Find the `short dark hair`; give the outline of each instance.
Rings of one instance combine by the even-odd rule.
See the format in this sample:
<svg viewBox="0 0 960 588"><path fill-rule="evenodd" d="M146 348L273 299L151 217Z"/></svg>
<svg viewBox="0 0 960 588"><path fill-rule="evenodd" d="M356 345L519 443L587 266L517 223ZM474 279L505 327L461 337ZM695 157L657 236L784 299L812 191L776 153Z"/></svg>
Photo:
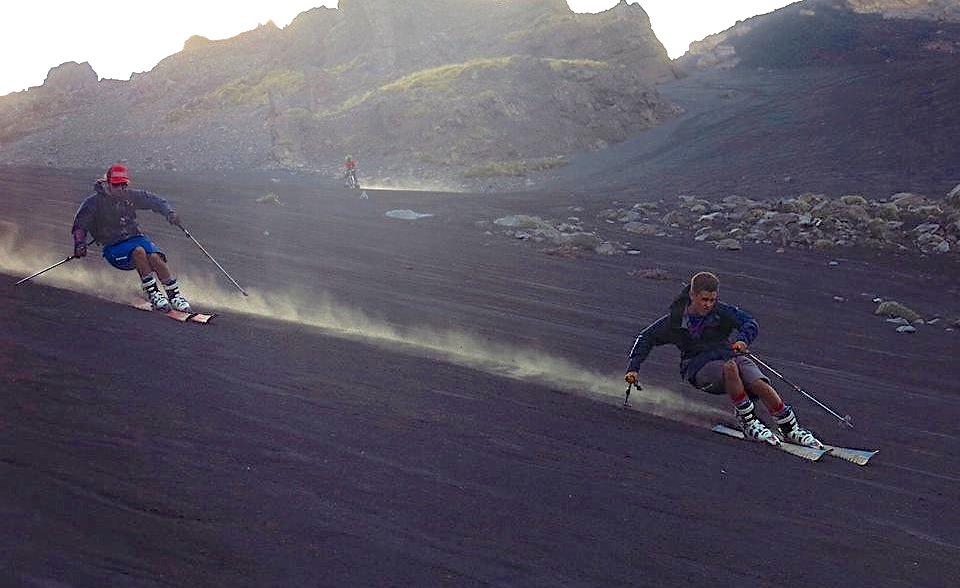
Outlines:
<svg viewBox="0 0 960 588"><path fill-rule="evenodd" d="M690 291L692 295L702 291L715 292L719 289L719 279L712 273L704 271L695 274L690 281Z"/></svg>

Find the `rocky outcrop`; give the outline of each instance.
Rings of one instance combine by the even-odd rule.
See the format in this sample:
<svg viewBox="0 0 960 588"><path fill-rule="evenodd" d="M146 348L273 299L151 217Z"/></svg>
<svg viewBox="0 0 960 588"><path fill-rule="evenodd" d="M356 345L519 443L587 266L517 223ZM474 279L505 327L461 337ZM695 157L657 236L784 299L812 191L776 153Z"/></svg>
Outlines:
<svg viewBox="0 0 960 588"><path fill-rule="evenodd" d="M89 91L96 88L98 83L98 76L89 63L85 62L81 64L74 62L66 62L57 67L50 69L42 87L47 93L68 94L78 92Z"/></svg>
<svg viewBox="0 0 960 588"><path fill-rule="evenodd" d="M912 193L899 193L883 199L868 199L861 195L846 195L834 198L821 194L806 194L774 201L759 201L739 196L731 196L718 200L705 199L681 194L674 203L641 203L630 209L616 209L603 212L600 217L622 223L623 231L639 232L636 227L645 227L645 232L690 234L694 240L718 243L718 248L731 249L729 240L780 247L827 250L857 247L878 250L905 250L931 255L960 254L960 206Z"/></svg>
<svg viewBox="0 0 960 588"><path fill-rule="evenodd" d="M620 206L599 211L590 222L581 208L571 208L568 218L552 219L528 215L513 215L482 223L480 227L501 232L511 237L559 247L612 255L630 253L629 242L632 236L663 238L688 237L696 241L713 243L717 249L736 251L747 245L829 251L850 248L880 251L905 251L934 256L960 256L960 198L952 196L940 200L913 193L899 193L879 200L853 194L836 197L809 193L773 201L765 201L734 195L719 199L700 198L692 195L679 195L675 200L637 203L629 207ZM960 184L950 194L960 194Z"/></svg>
<svg viewBox="0 0 960 588"><path fill-rule="evenodd" d="M840 64L861 65L934 58L960 52L960 5L953 0L806 0L785 7L769 14L761 15L743 21L726 30L691 44L689 51L676 62L686 72L736 67L776 69Z"/></svg>

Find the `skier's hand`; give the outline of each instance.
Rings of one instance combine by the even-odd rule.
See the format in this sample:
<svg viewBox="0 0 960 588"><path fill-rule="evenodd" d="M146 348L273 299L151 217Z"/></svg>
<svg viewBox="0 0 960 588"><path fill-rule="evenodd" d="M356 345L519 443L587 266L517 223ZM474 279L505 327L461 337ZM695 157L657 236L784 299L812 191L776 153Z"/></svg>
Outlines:
<svg viewBox="0 0 960 588"><path fill-rule="evenodd" d="M87 253L87 245L83 242L76 242L74 245L74 257L79 258L85 257Z"/></svg>
<svg viewBox="0 0 960 588"><path fill-rule="evenodd" d="M176 212L171 210L167 215L167 220L171 225L180 226L180 221L179 217Z"/></svg>
<svg viewBox="0 0 960 588"><path fill-rule="evenodd" d="M632 372L627 372L624 379L628 384L633 385L637 385L638 381L638 373L634 371L630 371Z"/></svg>
<svg viewBox="0 0 960 588"><path fill-rule="evenodd" d="M746 342L738 340L731 344L731 349L738 353L747 353L748 346Z"/></svg>

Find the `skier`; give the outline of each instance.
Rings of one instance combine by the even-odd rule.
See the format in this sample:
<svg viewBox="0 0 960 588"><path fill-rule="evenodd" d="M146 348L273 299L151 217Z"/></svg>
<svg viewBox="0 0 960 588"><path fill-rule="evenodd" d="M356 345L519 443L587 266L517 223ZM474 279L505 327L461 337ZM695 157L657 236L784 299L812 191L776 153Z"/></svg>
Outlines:
<svg viewBox="0 0 960 588"><path fill-rule="evenodd" d="M346 186L352 188L358 188L359 185L356 174L357 170L357 162L353 159L351 155L346 155L344 164L345 170L344 175L346 179Z"/></svg>
<svg viewBox="0 0 960 588"><path fill-rule="evenodd" d="M699 272L693 276L689 284L670 306L668 313L652 323L638 335L629 354L629 361L625 381L636 385L639 366L647 357L654 346L671 343L681 351L681 373L683 378L699 389L714 394L726 394L732 402L745 436L750 440L771 441L774 434L756 415L753 399L759 398L778 424L780 431L787 440L801 445L820 448L821 444L811 432L800 426L791 406L785 403L753 361L743 355L758 335L758 323L752 316L740 308L718 301L719 280L713 273Z"/></svg>
<svg viewBox="0 0 960 588"><path fill-rule="evenodd" d="M87 252L87 233L92 234L94 241L103 245L103 257L114 267L121 270L137 270L141 279L141 286L147 299L155 310L167 312L173 309L190 313L190 304L180 292L178 282L169 270L165 255L141 230L136 219L136 210L151 210L166 217L170 224L180 226L179 218L168 202L159 195L143 190L129 189L129 178L127 168L119 163L109 167L104 177L95 181L93 194L84 200L76 214L72 229L75 257L85 257Z"/></svg>

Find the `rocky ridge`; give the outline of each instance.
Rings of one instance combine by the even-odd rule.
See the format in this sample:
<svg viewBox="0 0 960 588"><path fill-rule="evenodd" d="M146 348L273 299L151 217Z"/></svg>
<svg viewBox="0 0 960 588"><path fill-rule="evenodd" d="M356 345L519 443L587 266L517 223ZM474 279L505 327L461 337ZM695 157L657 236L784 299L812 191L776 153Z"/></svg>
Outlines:
<svg viewBox="0 0 960 588"><path fill-rule="evenodd" d="M301 14L283 30L270 23L224 41L188 38L183 50L129 81L97 80L88 64L69 63L53 69L43 86L0 98L0 164L97 167L120 157L138 169L291 169L335 173L345 152L359 155L367 171L425 179L515 174L527 169L562 164L564 154L612 143L675 115L676 111L660 98L653 84L677 76L642 7L623 3L599 15L573 13L564 0L538 0L520 3L489 0L342 0L337 9L317 8Z"/></svg>
<svg viewBox="0 0 960 588"><path fill-rule="evenodd" d="M842 64L861 65L946 57L960 53L960 5L950 0L804 0L787 6L779 10L742 21L728 29L691 44L688 52L677 60L678 67L688 72L720 68L744 67L753 68L791 68Z"/></svg>

